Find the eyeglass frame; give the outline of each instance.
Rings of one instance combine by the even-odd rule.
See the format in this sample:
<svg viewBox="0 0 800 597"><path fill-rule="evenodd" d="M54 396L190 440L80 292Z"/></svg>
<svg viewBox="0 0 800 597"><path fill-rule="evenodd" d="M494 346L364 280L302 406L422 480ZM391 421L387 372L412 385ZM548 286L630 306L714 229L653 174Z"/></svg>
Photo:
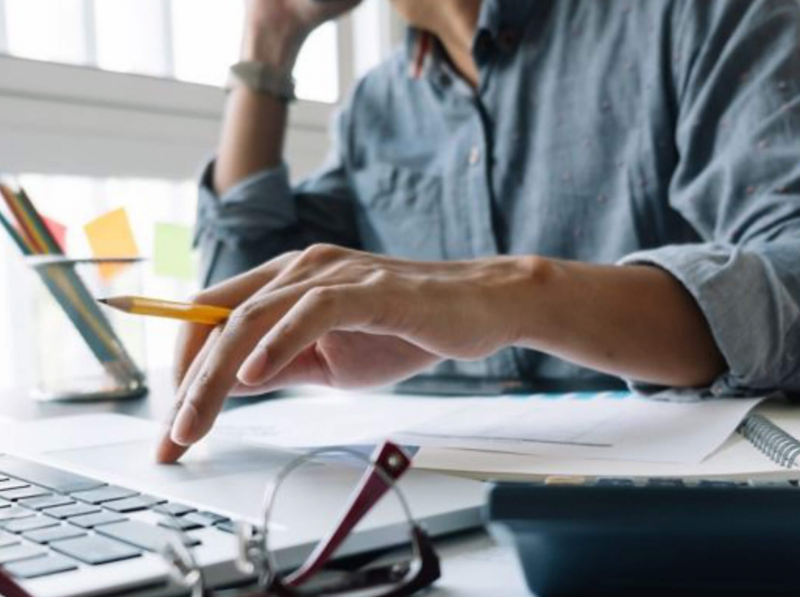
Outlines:
<svg viewBox="0 0 800 597"><path fill-rule="evenodd" d="M238 522L236 532L239 542L239 554L237 565L244 574L256 576L258 588L255 593L248 593L245 597L314 597L363 590L363 586L349 585L332 591L308 592L298 591L295 586L313 577L327 562L341 543L347 538L361 519L391 490L397 497L408 522L414 565L409 566L402 576L408 579L383 593L379 597L407 597L432 585L441 575L440 561L429 535L414 519L407 501L395 482L410 468L411 460L394 442L384 441L369 458L359 451L344 447L320 448L299 456L284 466L265 490L261 527ZM367 464L367 469L350 497L350 504L328 538L323 540L300 568L287 578L280 576L274 554L269 548L269 523L278 491L287 477L298 468L317 458L336 454L350 456ZM206 589L203 574L190 551L181 540L168 542L162 554L177 571L176 578L191 590L191 597L210 597L213 593ZM398 572L397 563L350 574L351 583L365 574L372 576L384 575L389 579ZM301 574L301 582L297 582L297 572L309 568L308 564L320 550L328 555L316 561L310 572ZM354 513L355 506L361 501L361 510ZM376 489L374 483L376 478L383 483Z"/></svg>

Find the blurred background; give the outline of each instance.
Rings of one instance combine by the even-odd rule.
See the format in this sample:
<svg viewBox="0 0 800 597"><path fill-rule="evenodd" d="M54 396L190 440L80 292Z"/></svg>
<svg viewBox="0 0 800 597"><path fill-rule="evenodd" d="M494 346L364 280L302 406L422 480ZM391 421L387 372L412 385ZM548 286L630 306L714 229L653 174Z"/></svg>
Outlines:
<svg viewBox="0 0 800 597"><path fill-rule="evenodd" d="M44 214L66 226L67 252L75 257L90 255L82 226L92 219L117 207L125 207L143 257L149 255L156 223L193 224L196 206L196 178L200 167L213 152L217 140L228 67L237 60L244 15L244 0L0 0L0 180L24 186ZM386 0L366 0L352 15L319 28L305 45L295 72L300 100L293 108L286 155L296 180L319 166L326 153L329 118L356 79L388 55L403 38L403 27ZM26 386L32 375L30 338L25 333L33 313L28 307L31 279L11 243L0 237L0 389ZM165 368L170 362L177 325L172 321L146 320L146 368ZM156 275L152 268L144 267L143 293L182 300L198 288L195 280Z"/></svg>

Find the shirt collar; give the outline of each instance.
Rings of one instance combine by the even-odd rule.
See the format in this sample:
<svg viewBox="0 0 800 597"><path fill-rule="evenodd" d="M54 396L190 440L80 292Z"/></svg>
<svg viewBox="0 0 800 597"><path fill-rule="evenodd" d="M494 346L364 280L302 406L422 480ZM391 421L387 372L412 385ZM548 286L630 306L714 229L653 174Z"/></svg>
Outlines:
<svg viewBox="0 0 800 597"><path fill-rule="evenodd" d="M489 35L492 39L496 39L511 29L517 30L525 25L532 17L534 5L538 4L532 0L483 0L479 14L474 44L481 36ZM406 49L409 67L409 77L417 79L426 76L437 60L436 54L439 50L436 38L432 33L409 27L406 42Z"/></svg>

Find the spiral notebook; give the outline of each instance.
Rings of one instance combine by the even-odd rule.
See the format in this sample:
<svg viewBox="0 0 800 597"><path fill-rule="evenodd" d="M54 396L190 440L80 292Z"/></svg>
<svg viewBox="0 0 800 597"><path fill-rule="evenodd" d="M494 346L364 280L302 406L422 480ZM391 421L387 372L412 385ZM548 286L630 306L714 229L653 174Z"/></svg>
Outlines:
<svg viewBox="0 0 800 597"><path fill-rule="evenodd" d="M478 478L504 480L533 480L552 475L643 477L659 477L747 479L769 478L784 479L800 479L800 406L781 401L767 401L746 417L736 431L715 451L701 462L694 464L656 462L614 461L593 459L559 458L435 448L422 449L415 458L415 467L434 470Z"/></svg>

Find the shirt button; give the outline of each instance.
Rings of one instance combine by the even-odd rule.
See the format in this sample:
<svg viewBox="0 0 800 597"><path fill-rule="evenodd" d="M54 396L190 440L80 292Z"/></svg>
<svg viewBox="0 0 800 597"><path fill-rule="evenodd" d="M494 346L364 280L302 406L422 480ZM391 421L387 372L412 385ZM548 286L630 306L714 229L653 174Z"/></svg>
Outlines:
<svg viewBox="0 0 800 597"><path fill-rule="evenodd" d="M469 164L474 165L478 164L480 160L480 148L477 146L473 146L470 152L469 157Z"/></svg>

